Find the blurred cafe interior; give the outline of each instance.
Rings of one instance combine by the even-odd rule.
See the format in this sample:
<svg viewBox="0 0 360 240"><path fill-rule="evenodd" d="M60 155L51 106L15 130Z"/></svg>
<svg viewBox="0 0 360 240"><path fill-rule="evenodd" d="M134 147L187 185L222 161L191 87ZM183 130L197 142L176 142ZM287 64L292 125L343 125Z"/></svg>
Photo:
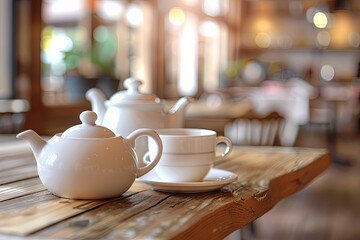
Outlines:
<svg viewBox="0 0 360 240"><path fill-rule="evenodd" d="M266 119L275 122L271 117L277 117L276 125L268 123L268 133L275 129L270 145L318 147L327 147L331 152L337 150L336 144L350 136L351 147L345 152L353 151L355 156L359 159L360 112L360 1L354 0L93 0L0 0L0 134L14 133L30 128L43 135L52 135L79 123L79 113L92 108L85 94L91 88L99 88L108 99L117 91L126 91L124 81L129 78L141 79L140 92L148 94L154 94L170 106L172 102L183 96L192 97L196 100L187 106L184 122L185 127L199 127L212 129L231 138L234 144L260 145L264 142L254 135L261 130L261 120Z"/></svg>
<svg viewBox="0 0 360 240"><path fill-rule="evenodd" d="M23 128L31 128L42 134L53 134L78 123L79 112L92 107L84 95L89 88L99 88L108 98L118 91L125 90L122 82L129 77L141 80L140 92L154 94L165 101L170 101L183 96L190 96L206 104L199 108L189 107L189 115L185 122L186 126L197 126L197 117L202 126L218 130L236 138L234 131L241 135L241 123L229 125L229 120L220 122L223 107L230 107L226 112L236 112L229 104L249 100L253 106L251 111L264 115L270 112L278 112L287 123L285 127L285 135L281 141L284 145L295 145L305 125L322 123L335 125L336 132L359 132L360 31L359 22L360 2L355 0L180 0L173 1L159 0L140 1L123 0L5 0L0 3L1 14L0 95L3 107L2 113L13 111L19 114L1 120L2 132L13 132ZM220 113L211 115L207 122L207 110ZM5 106L10 100L19 100L10 104Z"/></svg>

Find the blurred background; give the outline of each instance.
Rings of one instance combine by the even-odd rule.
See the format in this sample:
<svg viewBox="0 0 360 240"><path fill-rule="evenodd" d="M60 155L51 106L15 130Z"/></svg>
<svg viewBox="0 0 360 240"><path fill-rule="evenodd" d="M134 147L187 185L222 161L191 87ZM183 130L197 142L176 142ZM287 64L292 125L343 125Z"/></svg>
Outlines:
<svg viewBox="0 0 360 240"><path fill-rule="evenodd" d="M95 87L101 89L108 99L115 92L124 90L123 81L130 77L142 79L141 92L155 94L165 101L173 101L182 96L193 96L197 101L189 105L185 118L185 127L199 127L212 129L231 138L234 144L242 145L244 136L254 136L259 129L259 121L268 114L285 119L285 124L281 125L282 135L277 144L283 146L324 147L328 149L335 166L311 188L283 202L260 220L261 224L255 224L260 239L355 239L359 234L359 209L360 123L360 1L356 0L31 0L0 0L0 133L14 133L30 128L43 135L52 135L79 123L79 113L92 107L85 97L86 90ZM256 123L249 134L244 133L254 119ZM244 121L240 118L250 112L251 117ZM342 168L349 165L347 159L351 159L352 167Z"/></svg>
<svg viewBox="0 0 360 240"><path fill-rule="evenodd" d="M359 50L360 40L359 18L360 2L355 0L169 0L134 1L130 0L2 0L1 4L0 53L0 99L24 99L28 101L23 108L27 110L25 126L44 134L58 132L78 122L78 113L90 106L85 97L86 90L92 87L98 87L109 97L115 92L123 89L123 81L130 76L143 80L141 91L145 93L153 93L164 99L173 99L183 96L192 96L197 98L214 93L231 100L239 100L257 86L273 87L295 78L301 82L301 86L306 86L310 105L325 106L327 102L338 100L338 127L354 130L358 129L360 60ZM311 111L305 107L302 111Z"/></svg>

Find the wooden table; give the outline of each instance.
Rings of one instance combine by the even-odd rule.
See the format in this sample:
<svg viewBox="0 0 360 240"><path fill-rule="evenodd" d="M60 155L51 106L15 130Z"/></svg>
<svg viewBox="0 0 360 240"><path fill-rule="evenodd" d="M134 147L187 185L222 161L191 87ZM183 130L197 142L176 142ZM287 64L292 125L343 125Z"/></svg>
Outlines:
<svg viewBox="0 0 360 240"><path fill-rule="evenodd" d="M167 193L154 191L148 186L139 182L135 182L128 192L117 198L98 201L72 200L59 198L51 194L44 188L37 175L35 160L26 143L10 136L1 138L0 143L0 239L76 239L170 239L220 239L251 222L271 209L282 199L302 189L327 168L330 163L326 150L320 149L289 148L279 147L235 147L229 159L217 164L217 168L225 169L238 174L238 180L220 190L204 193L187 194L181 193Z"/></svg>

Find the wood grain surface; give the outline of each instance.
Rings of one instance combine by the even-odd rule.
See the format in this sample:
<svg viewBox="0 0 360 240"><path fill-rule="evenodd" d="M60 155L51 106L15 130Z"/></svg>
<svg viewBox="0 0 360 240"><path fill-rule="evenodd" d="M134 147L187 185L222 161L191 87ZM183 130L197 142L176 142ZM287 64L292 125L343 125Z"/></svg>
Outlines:
<svg viewBox="0 0 360 240"><path fill-rule="evenodd" d="M0 142L0 239L20 239L24 238L35 239L181 239L221 239L259 217L271 209L282 199L302 189L331 165L326 151L322 149L273 147L235 147L229 158L216 164L216 168L224 169L235 173L239 176L237 181L218 190L205 193L186 194L182 193L168 193L153 191L150 186L136 181L125 194L116 198L95 201L89 200L75 200L59 198L47 191L37 176L35 159L26 144L22 141L8 137Z"/></svg>

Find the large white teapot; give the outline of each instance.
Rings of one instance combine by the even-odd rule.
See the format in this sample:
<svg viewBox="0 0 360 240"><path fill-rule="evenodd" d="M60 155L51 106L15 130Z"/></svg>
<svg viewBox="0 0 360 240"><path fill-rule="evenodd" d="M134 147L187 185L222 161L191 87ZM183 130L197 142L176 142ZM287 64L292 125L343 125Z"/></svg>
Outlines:
<svg viewBox="0 0 360 240"><path fill-rule="evenodd" d="M183 127L185 107L193 100L189 97L184 97L178 100L172 108L167 112L164 111L164 104L160 102L159 98L152 94L139 93L139 87L143 82L133 78L129 78L124 81L124 86L128 90L116 92L109 100L106 100L105 95L98 89L94 88L87 90L86 97L91 103L92 109L99 117L96 123L106 127L113 131L115 134L125 136L136 129L143 128L159 129L160 128L179 128Z"/></svg>
<svg viewBox="0 0 360 240"><path fill-rule="evenodd" d="M43 140L39 135L32 130L28 130L18 134L17 137L28 141L36 159L38 172L40 179L47 189L55 195L62 197L76 199L98 199L116 197L127 191L133 183L135 179L149 172L159 161L162 153L162 142L158 135L154 130L148 129L139 129L133 132L126 138L119 136L115 136L113 132L106 128L95 124L97 116L94 112L86 111L80 114L82 124L70 128L62 134L57 134L48 141ZM145 135L151 137L157 144L158 150L156 156L152 162L143 167L139 167L137 158L134 148L136 138Z"/></svg>

